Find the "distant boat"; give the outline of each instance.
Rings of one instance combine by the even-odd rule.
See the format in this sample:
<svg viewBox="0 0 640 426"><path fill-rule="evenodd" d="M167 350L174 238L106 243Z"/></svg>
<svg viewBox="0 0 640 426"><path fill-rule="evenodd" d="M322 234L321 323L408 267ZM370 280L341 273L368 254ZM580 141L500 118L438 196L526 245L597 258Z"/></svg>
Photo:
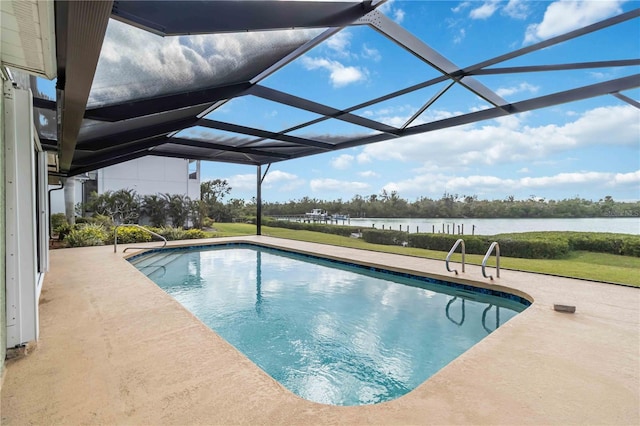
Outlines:
<svg viewBox="0 0 640 426"><path fill-rule="evenodd" d="M312 209L312 211L310 212L305 213L305 215L306 219L314 221L323 221L328 219L329 217L326 210L320 209Z"/></svg>

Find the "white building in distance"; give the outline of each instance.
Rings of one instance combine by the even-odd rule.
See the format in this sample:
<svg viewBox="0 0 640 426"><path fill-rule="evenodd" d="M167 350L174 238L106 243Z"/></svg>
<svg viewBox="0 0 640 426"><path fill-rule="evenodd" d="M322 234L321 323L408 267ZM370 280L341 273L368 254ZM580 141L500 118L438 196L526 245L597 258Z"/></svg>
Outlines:
<svg viewBox="0 0 640 426"><path fill-rule="evenodd" d="M175 158L148 156L108 167L66 180L64 191L51 191L51 213L65 213L65 198L73 194L73 201L66 199L73 207L78 203L87 203L92 192L102 193L124 189L134 189L138 195L175 194L185 195L193 200L200 199L200 161ZM54 185L49 189L56 189Z"/></svg>

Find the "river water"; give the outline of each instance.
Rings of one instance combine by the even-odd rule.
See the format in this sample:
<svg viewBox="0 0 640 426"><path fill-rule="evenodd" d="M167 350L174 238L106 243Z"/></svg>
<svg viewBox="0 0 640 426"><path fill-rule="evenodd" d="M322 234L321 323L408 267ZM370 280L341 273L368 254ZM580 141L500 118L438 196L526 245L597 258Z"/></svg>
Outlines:
<svg viewBox="0 0 640 426"><path fill-rule="evenodd" d="M571 231L619 233L640 235L640 217L632 218L600 218L558 219L449 219L437 218L429 219L407 218L353 218L344 223L352 226L371 227L407 231L407 226L410 233L420 232L425 233L432 233L430 232L472 235L493 235L505 233L514 233L538 231Z"/></svg>

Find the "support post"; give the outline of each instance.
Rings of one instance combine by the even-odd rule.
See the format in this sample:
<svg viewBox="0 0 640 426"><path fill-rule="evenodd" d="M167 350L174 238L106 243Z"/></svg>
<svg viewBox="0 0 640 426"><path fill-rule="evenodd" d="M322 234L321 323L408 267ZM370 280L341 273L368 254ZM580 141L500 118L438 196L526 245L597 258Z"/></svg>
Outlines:
<svg viewBox="0 0 640 426"><path fill-rule="evenodd" d="M75 225L75 185L76 181L75 177L70 177L68 178L64 178L64 193L65 213L67 221L70 225Z"/></svg>
<svg viewBox="0 0 640 426"><path fill-rule="evenodd" d="M262 209L261 190L262 180L261 165L257 165L257 185L256 208L256 235L261 235L262 217L261 219L262 213Z"/></svg>

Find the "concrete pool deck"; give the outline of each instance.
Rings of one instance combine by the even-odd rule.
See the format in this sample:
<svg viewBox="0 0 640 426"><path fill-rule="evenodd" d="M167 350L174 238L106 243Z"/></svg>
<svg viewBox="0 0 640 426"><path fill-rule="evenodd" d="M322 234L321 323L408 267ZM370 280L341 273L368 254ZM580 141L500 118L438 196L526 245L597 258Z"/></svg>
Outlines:
<svg viewBox="0 0 640 426"><path fill-rule="evenodd" d="M126 261L121 252L114 255L112 246L51 250L51 268L45 279L40 302L40 339L28 353L7 362L1 390L1 424L429 424L640 424L640 289L505 270L494 284L483 278L479 267L469 265L459 280L445 270L445 262L260 236L211 239L205 242L247 241L415 272L459 282L479 282L483 285L511 288L534 299L532 306L499 328L410 393L394 401L369 406L351 407L328 406L306 401L289 392L193 316ZM576 314L554 312L553 303L576 305Z"/></svg>

